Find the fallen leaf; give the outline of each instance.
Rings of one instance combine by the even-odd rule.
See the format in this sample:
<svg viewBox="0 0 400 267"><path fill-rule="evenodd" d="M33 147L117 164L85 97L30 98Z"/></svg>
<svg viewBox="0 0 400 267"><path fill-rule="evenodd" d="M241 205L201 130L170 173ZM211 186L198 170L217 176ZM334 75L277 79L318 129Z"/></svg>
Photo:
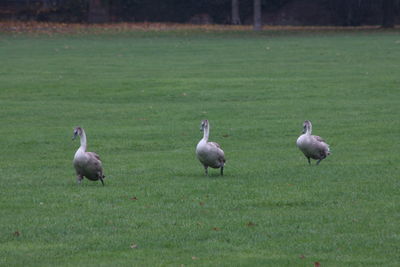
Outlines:
<svg viewBox="0 0 400 267"><path fill-rule="evenodd" d="M306 257L304 255L300 255L299 257L300 259L304 259Z"/></svg>
<svg viewBox="0 0 400 267"><path fill-rule="evenodd" d="M250 221L247 223L246 222L246 226L250 227L255 226L256 226L256 224Z"/></svg>
<svg viewBox="0 0 400 267"><path fill-rule="evenodd" d="M213 227L213 230L215 231L219 231L222 230L218 227Z"/></svg>
<svg viewBox="0 0 400 267"><path fill-rule="evenodd" d="M204 206L205 203L203 202L199 202L200 207L201 206Z"/></svg>
<svg viewBox="0 0 400 267"><path fill-rule="evenodd" d="M131 196L130 200L138 200L136 196L132 197Z"/></svg>
<svg viewBox="0 0 400 267"><path fill-rule="evenodd" d="M193 256L192 255L192 260L198 260L200 258Z"/></svg>
<svg viewBox="0 0 400 267"><path fill-rule="evenodd" d="M138 245L134 243L132 243L130 247L130 248L135 249L139 248L138 247Z"/></svg>
<svg viewBox="0 0 400 267"><path fill-rule="evenodd" d="M314 262L314 266L316 267L320 267L320 263L318 262Z"/></svg>
<svg viewBox="0 0 400 267"><path fill-rule="evenodd" d="M221 135L226 138L230 136L227 134L223 134L225 135Z"/></svg>
<svg viewBox="0 0 400 267"><path fill-rule="evenodd" d="M12 234L17 237L20 236L20 232L18 231L16 231Z"/></svg>

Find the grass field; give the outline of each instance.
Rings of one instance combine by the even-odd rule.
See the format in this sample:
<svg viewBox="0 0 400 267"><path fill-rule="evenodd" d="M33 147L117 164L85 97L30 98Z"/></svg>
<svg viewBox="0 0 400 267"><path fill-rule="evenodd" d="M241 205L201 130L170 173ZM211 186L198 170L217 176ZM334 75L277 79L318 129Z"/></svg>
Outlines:
<svg viewBox="0 0 400 267"><path fill-rule="evenodd" d="M1 33L0 38L0 160L0 266L313 266L317 261L323 266L398 266L400 262L400 190L399 169L400 97L400 35L398 31L272 32L263 33L179 30L164 32L139 32L40 35ZM87 131L89 149L102 157L106 178L104 187L98 182L85 181L77 186L71 161L80 141L71 141L73 128L79 124ZM208 118L211 126L211 140L221 144L228 158L224 176L214 169L207 178L193 151L201 138L200 120ZM313 133L324 137L331 146L332 154L318 166L308 166L306 159L295 145L305 119L313 121Z"/></svg>

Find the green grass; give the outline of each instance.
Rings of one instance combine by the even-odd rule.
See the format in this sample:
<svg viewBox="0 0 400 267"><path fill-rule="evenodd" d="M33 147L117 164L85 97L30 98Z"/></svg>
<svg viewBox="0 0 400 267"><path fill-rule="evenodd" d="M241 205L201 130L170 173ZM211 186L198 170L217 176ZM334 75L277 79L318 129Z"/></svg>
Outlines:
<svg viewBox="0 0 400 267"><path fill-rule="evenodd" d="M318 261L323 266L397 266L400 261L400 182L399 177L400 87L400 36L397 31L387 32L284 33L204 32L175 31L168 32L39 36L0 34L0 180L0 266L311 266ZM80 143L71 141L73 126L83 126L88 136L89 150L97 152L102 158L106 176L106 186L86 180L80 185L76 184L71 160ZM218 170L210 170L210 177L203 177L203 169L193 153L200 138L200 120L210 119L211 140L221 144L228 160L224 176L220 178ZM294 145L305 119L312 120L314 133L325 138L331 146L332 154L318 166L308 166L306 159Z"/></svg>

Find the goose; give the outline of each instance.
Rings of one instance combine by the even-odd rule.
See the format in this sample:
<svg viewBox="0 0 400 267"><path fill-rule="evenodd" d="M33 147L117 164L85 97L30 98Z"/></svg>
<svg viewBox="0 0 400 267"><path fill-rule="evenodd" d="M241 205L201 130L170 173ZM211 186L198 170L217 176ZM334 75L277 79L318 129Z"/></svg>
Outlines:
<svg viewBox="0 0 400 267"><path fill-rule="evenodd" d="M102 163L100 159L99 155L93 152L86 152L87 145L86 136L84 129L80 127L75 127L73 134L73 141L79 134L80 140L80 147L76 152L73 160L73 164L76 171L77 178L77 182L80 184L83 178L85 177L90 180L95 181L100 180L104 187L104 183L103 179L106 177L103 174Z"/></svg>
<svg viewBox="0 0 400 267"><path fill-rule="evenodd" d="M307 159L309 164L311 165L310 158L317 160L317 165L330 154L329 146L320 136L311 135L312 131L312 125L310 120L305 120L303 126L303 134L299 136L296 143L298 148L302 151Z"/></svg>
<svg viewBox="0 0 400 267"><path fill-rule="evenodd" d="M197 145L196 150L196 155L199 160L205 168L205 175L208 176L208 167L216 168L220 168L220 172L222 177L225 161L224 152L221 148L219 144L214 142L208 142L210 126L208 120L202 120L200 130L203 131L203 137Z"/></svg>

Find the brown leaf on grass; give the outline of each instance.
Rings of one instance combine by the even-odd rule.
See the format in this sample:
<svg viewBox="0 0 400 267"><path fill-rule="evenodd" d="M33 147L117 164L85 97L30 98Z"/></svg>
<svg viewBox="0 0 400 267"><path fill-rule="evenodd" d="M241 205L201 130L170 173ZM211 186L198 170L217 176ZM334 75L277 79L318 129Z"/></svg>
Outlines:
<svg viewBox="0 0 400 267"><path fill-rule="evenodd" d="M134 196L129 199L131 200L138 200L136 196Z"/></svg>
<svg viewBox="0 0 400 267"><path fill-rule="evenodd" d="M320 263L318 262L314 262L314 266L316 267L320 267Z"/></svg>
<svg viewBox="0 0 400 267"><path fill-rule="evenodd" d="M299 258L301 259L305 259L305 256L304 255L300 255Z"/></svg>
<svg viewBox="0 0 400 267"><path fill-rule="evenodd" d="M249 31L252 26L250 25L208 25L188 24L166 23L150 23L146 22L140 23L120 23L88 24L69 23L29 22L11 22L2 22L0 25L0 31L19 33L25 32L33 34L46 34L50 36L54 34L83 34L90 33L98 35L98 34L110 32L127 32L136 31L147 32L152 31L154 32L170 30L191 30L214 31ZM264 26L263 29L286 31L291 31L295 30L300 31L322 31L336 31L340 29L352 30L353 28L345 27L347 28L327 26L321 27L297 26ZM379 26L363 26L361 27L357 27L357 29L375 29ZM271 47L268 46L264 48L268 51ZM397 44L399 41L395 41Z"/></svg>
<svg viewBox="0 0 400 267"><path fill-rule="evenodd" d="M225 135L221 135L226 138L230 136L227 134L223 134Z"/></svg>
<svg viewBox="0 0 400 267"><path fill-rule="evenodd" d="M219 231L222 230L218 227L213 227L213 230L215 231Z"/></svg>
<svg viewBox="0 0 400 267"><path fill-rule="evenodd" d="M246 226L251 227L256 226L256 224L250 221L247 223L246 222Z"/></svg>
<svg viewBox="0 0 400 267"><path fill-rule="evenodd" d="M192 260L198 260L200 258L193 256L192 255Z"/></svg>
<svg viewBox="0 0 400 267"><path fill-rule="evenodd" d="M133 242L130 246L131 249L137 249L138 247L138 245L134 243Z"/></svg>
<svg viewBox="0 0 400 267"><path fill-rule="evenodd" d="M20 236L20 232L18 231L16 231L12 234L17 237Z"/></svg>
<svg viewBox="0 0 400 267"><path fill-rule="evenodd" d="M206 204L203 202L199 202L200 207L201 206L204 206Z"/></svg>

